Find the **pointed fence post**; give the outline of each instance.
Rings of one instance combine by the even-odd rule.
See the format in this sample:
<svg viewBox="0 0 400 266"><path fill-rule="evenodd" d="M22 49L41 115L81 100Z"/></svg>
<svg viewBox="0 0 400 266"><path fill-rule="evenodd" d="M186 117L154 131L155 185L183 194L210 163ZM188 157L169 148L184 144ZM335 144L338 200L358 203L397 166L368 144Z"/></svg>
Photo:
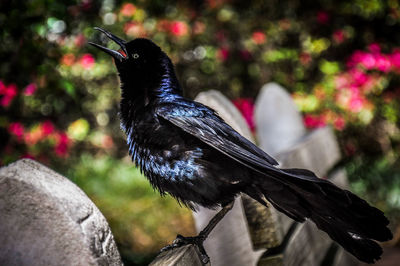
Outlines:
<svg viewBox="0 0 400 266"><path fill-rule="evenodd" d="M335 171L328 177L328 173L340 159L340 152L335 135L329 126L308 133L304 127L301 116L296 107L290 95L280 86L275 83L270 83L263 86L256 102L255 111L258 138L261 148L278 160L281 168L305 168L313 171L321 178L328 178L339 186L346 187L347 179L344 170ZM255 249L264 248L268 249L258 261L258 265L318 265L328 260L328 251L332 251L334 246L332 240L324 233L318 230L312 222L308 221L302 224L298 224L272 207L265 209L262 205L247 197L243 199L253 244ZM349 266L355 261L340 248L338 253L341 257L346 256L340 261L347 261Z"/></svg>
<svg viewBox="0 0 400 266"><path fill-rule="evenodd" d="M255 265L262 251L256 252L253 250L241 200L238 197L233 208L216 227L211 233L209 237L205 242L204 245L213 266L224 265L236 266L247 265ZM216 110L221 117L236 130L241 134L253 142L254 140L251 133L244 119L240 113L230 100L217 91L212 90L200 93L196 98L196 100ZM217 211L209 210L201 207L198 212L194 213L197 231L199 231L208 223L211 218Z"/></svg>
<svg viewBox="0 0 400 266"><path fill-rule="evenodd" d="M282 265L355 265L355 259L341 248L337 248L326 234L318 230L314 224L308 221L302 224L297 224L291 219L276 210L270 204L268 209L244 194L235 201L235 206L216 227L204 244L213 265L266 265L271 266ZM309 169L315 172L318 176L328 178L342 188L347 186L346 173L342 170L330 171L340 159L340 154L337 142L332 130L328 127L309 132L304 128L301 116L289 94L279 85L273 83L264 85L256 102L255 114L260 146L279 161L281 167L285 168L296 167ZM246 123L240 113L229 100L217 91L210 91L199 94L196 100L205 104L216 110L222 118L241 134L252 141L254 140ZM194 214L197 231L201 230L216 212L201 207L198 212ZM172 265L187 265L180 260L176 261L174 258L189 258L188 254L194 254L192 249L177 249L169 254L164 261L173 261Z"/></svg>

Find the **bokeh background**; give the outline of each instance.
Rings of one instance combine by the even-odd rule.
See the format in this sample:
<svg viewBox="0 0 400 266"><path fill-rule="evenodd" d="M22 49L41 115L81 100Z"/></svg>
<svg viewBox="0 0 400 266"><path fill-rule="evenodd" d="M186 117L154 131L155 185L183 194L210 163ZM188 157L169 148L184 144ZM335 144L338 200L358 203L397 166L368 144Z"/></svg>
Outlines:
<svg viewBox="0 0 400 266"><path fill-rule="evenodd" d="M127 157L124 135L120 132L118 118L119 86L115 68L110 57L87 44L88 40L107 45L104 36L93 30L93 26L100 26L127 40L139 37L151 38L169 54L176 66L177 73L188 97L193 98L201 91L215 89L222 91L242 112L252 129L257 129L252 117L254 99L264 82L274 81L284 86L293 96L304 117L304 123L310 129L329 125L334 128L339 139L344 158L341 163L348 171L352 190L386 212L392 222L392 229L396 230L400 215L400 166L398 156L400 152L400 4L398 0L314 0L310 1L290 0L204 0L188 1L152 0L148 1L88 0L33 0L23 1L1 0L0 5L0 164L5 165L21 158L33 158L64 174L83 189L97 205L108 219L126 265L143 265L150 261L160 248L172 240L179 233L189 235L194 233L193 221L189 211L181 207L168 196L161 199ZM110 48L118 48L110 43Z"/></svg>

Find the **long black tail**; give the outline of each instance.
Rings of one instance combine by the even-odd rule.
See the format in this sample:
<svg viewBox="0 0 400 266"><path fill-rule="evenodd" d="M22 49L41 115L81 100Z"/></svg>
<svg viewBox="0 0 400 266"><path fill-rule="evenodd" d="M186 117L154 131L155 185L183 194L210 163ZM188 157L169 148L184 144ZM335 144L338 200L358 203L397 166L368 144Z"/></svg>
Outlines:
<svg viewBox="0 0 400 266"><path fill-rule="evenodd" d="M350 192L339 188L330 182L316 177L312 172L301 169L277 169L277 171L271 172L259 176L257 187L253 186L254 190L245 192L257 200L262 201L257 194L263 194L271 203L276 209L284 213L298 222L303 222L307 218L311 219L319 229L323 230L346 250L362 261L372 263L380 258L382 251L381 246L374 241L386 241L392 239L392 233L387 227L389 221L380 210L371 206L364 200Z"/></svg>

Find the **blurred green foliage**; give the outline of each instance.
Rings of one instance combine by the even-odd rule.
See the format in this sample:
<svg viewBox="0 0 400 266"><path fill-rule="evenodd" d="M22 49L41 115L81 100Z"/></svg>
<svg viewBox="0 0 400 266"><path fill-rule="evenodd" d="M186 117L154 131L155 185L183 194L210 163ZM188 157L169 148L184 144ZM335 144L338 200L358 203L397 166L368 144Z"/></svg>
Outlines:
<svg viewBox="0 0 400 266"><path fill-rule="evenodd" d="M23 1L3 0L0 4L0 137L0 164L7 164L22 157L34 158L64 173L84 189L107 217L128 264L141 264L163 244L173 239L174 231L190 234L194 231L189 212L181 208L170 198L160 198L152 189L129 161L123 135L119 129L118 108L119 96L118 81L115 68L110 57L87 45L88 39L117 49L104 36L93 30L93 26L101 26L128 40L138 37L151 38L169 54L175 64L179 79L186 90L187 96L192 98L203 90L218 89L238 104L253 129L251 102L242 99L254 99L263 84L270 81L279 82L291 92L299 108L303 112L305 125L310 128L331 125L336 129L355 190L391 214L399 210L399 193L400 113L400 4L398 0L330 0L306 1L292 0L250 1L228 0L165 1L71 0L64 1L42 0Z"/></svg>
<svg viewBox="0 0 400 266"><path fill-rule="evenodd" d="M170 197L160 197L158 192L154 191L147 180L132 163L129 159L123 160L105 156L94 156L88 153L83 153L77 163L67 171L66 175L87 193L106 217L112 229L126 264L146 263L156 252L175 238L178 233L189 235L194 233L192 217L190 212L176 204L175 200Z"/></svg>

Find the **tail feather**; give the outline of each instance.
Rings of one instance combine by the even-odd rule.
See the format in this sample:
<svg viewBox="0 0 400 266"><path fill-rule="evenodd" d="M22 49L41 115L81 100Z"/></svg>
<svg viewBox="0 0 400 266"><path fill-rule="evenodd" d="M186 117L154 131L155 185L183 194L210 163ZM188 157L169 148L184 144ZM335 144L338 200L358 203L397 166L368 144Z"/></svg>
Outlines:
<svg viewBox="0 0 400 266"><path fill-rule="evenodd" d="M270 172L265 175L258 178L258 189L275 208L297 221L302 222L307 218L311 219L315 223L319 229L325 231L328 235L345 249L360 260L368 263L372 263L380 258L382 251L381 247L374 241L386 241L392 239L392 233L387 227L389 221L379 209L371 206L365 201L347 190L343 190L326 180L317 178L315 174L307 170L299 169L280 169L275 172Z"/></svg>

